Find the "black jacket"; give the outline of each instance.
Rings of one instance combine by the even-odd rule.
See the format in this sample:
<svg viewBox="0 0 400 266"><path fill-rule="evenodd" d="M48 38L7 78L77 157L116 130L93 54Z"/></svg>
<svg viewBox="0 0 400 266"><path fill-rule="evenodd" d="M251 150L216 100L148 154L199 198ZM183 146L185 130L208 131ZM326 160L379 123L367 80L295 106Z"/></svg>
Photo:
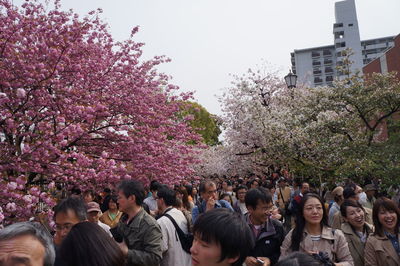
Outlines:
<svg viewBox="0 0 400 266"><path fill-rule="evenodd" d="M285 236L283 226L281 222L277 220L273 219L269 219L269 220L264 226L261 230L259 236L255 240L255 244L254 248L250 252L250 256L257 257L268 257L271 262L271 266L277 263L280 256L280 248ZM249 219L249 214L246 214L246 221L251 227Z"/></svg>

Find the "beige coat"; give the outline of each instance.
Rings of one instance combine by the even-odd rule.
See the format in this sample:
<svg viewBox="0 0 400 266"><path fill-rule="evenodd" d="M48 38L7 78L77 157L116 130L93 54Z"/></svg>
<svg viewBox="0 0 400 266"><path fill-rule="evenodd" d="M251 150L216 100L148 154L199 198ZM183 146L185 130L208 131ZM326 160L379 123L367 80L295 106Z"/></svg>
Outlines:
<svg viewBox="0 0 400 266"><path fill-rule="evenodd" d="M118 212L114 220L110 218L109 212L107 209L107 211L103 213L99 220L104 223L111 227L109 228L114 228L118 223L123 213L119 211Z"/></svg>
<svg viewBox="0 0 400 266"><path fill-rule="evenodd" d="M370 235L367 241L364 252L365 258L365 266L400 266L400 259L393 246L390 240L386 236L382 237L378 235Z"/></svg>
<svg viewBox="0 0 400 266"><path fill-rule="evenodd" d="M364 250L365 244L361 242L359 236L355 233L350 224L346 223L341 224L341 229L343 232L345 237L346 237L351 255L354 261L354 265L357 266L364 266ZM370 225L366 223L366 232L368 235L373 232L373 226Z"/></svg>
<svg viewBox="0 0 400 266"><path fill-rule="evenodd" d="M283 189L279 188L276 191L278 201L278 207L282 209L286 208L285 207L285 203L289 203L290 201L291 191L290 187L286 186ZM283 200L282 198L283 195Z"/></svg>
<svg viewBox="0 0 400 266"><path fill-rule="evenodd" d="M331 226L331 227L335 229L339 229L341 228L341 224L345 222L343 217L342 216L340 211L336 213L335 213L333 218L333 222ZM373 224L372 215L372 209L366 208L364 208L365 212L365 219L366 223L371 224Z"/></svg>
<svg viewBox="0 0 400 266"><path fill-rule="evenodd" d="M300 245L299 251L304 253L323 251L327 252L331 260L338 263L342 266L350 266L354 265L352 256L351 256L345 236L341 230L335 230L334 234L332 229L324 226L322 230L321 239L318 241L312 241L310 236L305 228L303 239ZM290 246L292 241L292 237L293 229L287 235L281 247L281 254L280 259L291 253L291 249Z"/></svg>

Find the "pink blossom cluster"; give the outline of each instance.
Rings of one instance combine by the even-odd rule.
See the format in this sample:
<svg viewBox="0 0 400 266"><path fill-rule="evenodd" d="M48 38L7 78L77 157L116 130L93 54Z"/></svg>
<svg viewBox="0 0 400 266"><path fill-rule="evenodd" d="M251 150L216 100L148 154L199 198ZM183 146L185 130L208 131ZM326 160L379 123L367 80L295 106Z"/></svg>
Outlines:
<svg viewBox="0 0 400 266"><path fill-rule="evenodd" d="M138 179L146 183L153 178L167 184L173 184L193 175L197 143L201 140L177 114L183 101L188 100L192 94L179 94L177 87L169 83L167 75L157 72L154 67L169 60L160 55L147 61L141 59L143 44L135 42L132 38L138 29L134 28L130 39L116 43L99 17L101 9L81 18L72 11L62 11L57 0L53 9L34 0L28 0L20 7L14 6L10 0L0 0L0 91L0 173L2 177L0 205L5 217L26 217L32 214L33 209L40 199L52 206L51 196L30 185L42 179L48 182L64 182L84 188L89 187L102 188L126 178Z"/></svg>

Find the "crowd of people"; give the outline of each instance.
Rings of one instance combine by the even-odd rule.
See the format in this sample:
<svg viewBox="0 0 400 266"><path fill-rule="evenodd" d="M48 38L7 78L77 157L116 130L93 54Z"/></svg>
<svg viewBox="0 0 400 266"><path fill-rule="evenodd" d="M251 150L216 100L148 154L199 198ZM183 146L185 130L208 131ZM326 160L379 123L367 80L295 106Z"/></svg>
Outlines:
<svg viewBox="0 0 400 266"><path fill-rule="evenodd" d="M205 179L197 184L187 183L172 187L152 181L147 189L140 181L126 179L114 187L105 188L101 191L87 190L82 193L79 188L74 188L62 197L54 208L53 222L37 222L33 220L11 224L0 230L0 265L89 265L102 266L121 265L144 266L169 265L173 266L198 265L230 265L265 266L324 265L389 266L400 265L400 251L399 236L400 214L398 201L381 195L377 185L373 182L363 186L351 182L325 191L315 188L312 183L303 180L295 182L275 174L270 178L218 178Z"/></svg>

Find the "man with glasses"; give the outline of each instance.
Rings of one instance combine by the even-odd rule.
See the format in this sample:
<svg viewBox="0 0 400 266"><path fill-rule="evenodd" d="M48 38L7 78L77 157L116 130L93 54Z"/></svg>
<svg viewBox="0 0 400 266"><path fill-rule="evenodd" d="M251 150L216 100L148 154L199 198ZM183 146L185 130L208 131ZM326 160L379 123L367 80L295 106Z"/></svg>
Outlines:
<svg viewBox="0 0 400 266"><path fill-rule="evenodd" d="M70 231L72 227L76 224L87 220L87 212L85 204L83 200L79 198L74 197L70 197L63 200L54 207L54 218L55 224L54 228L55 232L54 238L54 242L56 249L56 257L55 266L64 264L59 258L58 253L58 249L63 241Z"/></svg>
<svg viewBox="0 0 400 266"><path fill-rule="evenodd" d="M285 236L282 223L270 217L274 208L272 201L272 195L263 187L258 188L250 189L245 196L245 201L248 212L245 216L245 219L251 230L255 243L254 248L250 251L250 255L246 258L245 262L247 266L273 265L278 261L280 254L280 247Z"/></svg>
<svg viewBox="0 0 400 266"><path fill-rule="evenodd" d="M192 212L192 221L194 224L197 218L200 214L208 211L215 208L227 208L233 211L233 209L229 202L228 202L224 200L218 200L217 186L216 185L212 180L206 180L200 184L199 189L201 200L193 209Z"/></svg>

